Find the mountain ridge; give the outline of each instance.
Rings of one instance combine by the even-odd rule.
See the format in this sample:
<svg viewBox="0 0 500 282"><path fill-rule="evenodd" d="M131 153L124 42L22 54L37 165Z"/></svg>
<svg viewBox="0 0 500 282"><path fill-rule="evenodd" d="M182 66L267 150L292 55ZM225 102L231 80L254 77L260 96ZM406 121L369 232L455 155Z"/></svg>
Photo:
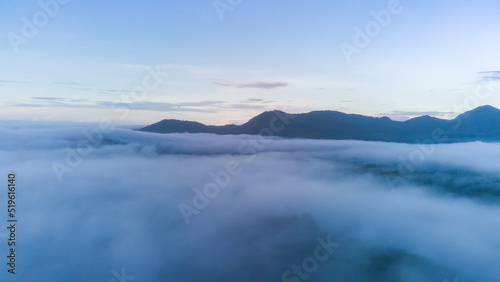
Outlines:
<svg viewBox="0 0 500 282"><path fill-rule="evenodd" d="M225 125L221 126L207 125L193 121L184 121L173 119L166 119L139 129L140 131L160 133L210 133L224 135L238 135L242 134L257 135L270 135L291 138L380 141L404 143L449 143L479 141L490 142L500 141L500 110L488 105L484 105L460 114L456 118L447 120L426 115L417 117L404 121L395 121L387 117L376 117L325 110L298 114L290 114L279 110L267 111L252 118L242 125Z"/></svg>

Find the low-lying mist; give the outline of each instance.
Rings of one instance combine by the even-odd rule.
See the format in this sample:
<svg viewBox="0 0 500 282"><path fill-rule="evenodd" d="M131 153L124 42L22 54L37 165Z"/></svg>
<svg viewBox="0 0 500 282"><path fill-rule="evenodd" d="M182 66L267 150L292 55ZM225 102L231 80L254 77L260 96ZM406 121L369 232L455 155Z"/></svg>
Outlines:
<svg viewBox="0 0 500 282"><path fill-rule="evenodd" d="M40 128L0 127L0 167L5 179L8 172L16 171L18 180L18 259L16 281L305 281L454 281L490 281L500 278L500 161L500 143L431 144L415 145L377 142L287 139L250 136L223 136L204 134L154 134L121 129L105 134L89 127ZM5 266L7 230L0 231L1 279L9 279ZM6 219L7 192L6 183L0 198L1 218Z"/></svg>

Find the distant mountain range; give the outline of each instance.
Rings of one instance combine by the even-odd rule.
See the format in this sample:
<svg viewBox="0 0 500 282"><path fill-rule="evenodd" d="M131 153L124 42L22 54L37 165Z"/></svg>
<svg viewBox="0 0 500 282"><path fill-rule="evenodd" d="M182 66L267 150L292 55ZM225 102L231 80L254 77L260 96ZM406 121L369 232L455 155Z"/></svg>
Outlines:
<svg viewBox="0 0 500 282"><path fill-rule="evenodd" d="M336 111L316 111L300 114L290 114L276 110L261 113L242 125L235 125L213 126L191 121L185 121L169 119L144 127L141 131L161 133L209 133L225 135L230 134L270 135L291 138L328 139L345 140L349 139L358 140L415 143L447 143L477 141L493 142L500 141L500 110L491 106L482 106L457 116L455 119L447 120L426 116L417 117L403 122L391 120L387 117L373 117L354 114L348 114Z"/></svg>

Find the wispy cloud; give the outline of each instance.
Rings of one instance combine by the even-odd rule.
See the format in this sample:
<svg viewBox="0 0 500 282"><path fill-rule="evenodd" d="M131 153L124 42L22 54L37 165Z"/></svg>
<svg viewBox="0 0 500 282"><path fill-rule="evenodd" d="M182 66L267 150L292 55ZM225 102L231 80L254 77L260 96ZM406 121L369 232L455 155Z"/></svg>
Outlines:
<svg viewBox="0 0 500 282"><path fill-rule="evenodd" d="M89 108L100 109L119 108L126 107L135 110L177 112L216 112L222 109L255 109L266 110L267 108L261 103L247 103L243 102L239 103L234 103L227 101L208 101L186 102L177 103L159 102L153 102L147 101L130 104L118 102L104 101L94 101L86 99L72 99L57 97L31 97L30 99L37 102L31 103L27 102L21 103L11 104L12 107L20 107L37 108L42 107L71 108L84 109Z"/></svg>
<svg viewBox="0 0 500 282"><path fill-rule="evenodd" d="M264 100L262 99L251 98L243 101L241 101L241 103L252 104L265 104L273 102L273 101Z"/></svg>
<svg viewBox="0 0 500 282"><path fill-rule="evenodd" d="M449 112L431 111L393 111L387 114L396 114L414 116L422 116L426 115L433 116L440 116L450 114L456 114L453 112Z"/></svg>
<svg viewBox="0 0 500 282"><path fill-rule="evenodd" d="M482 72L477 73L481 75L481 80L500 80L500 71L480 71Z"/></svg>
<svg viewBox="0 0 500 282"><path fill-rule="evenodd" d="M53 82L54 84L68 86L81 86L85 85L85 84L72 81L57 81Z"/></svg>
<svg viewBox="0 0 500 282"><path fill-rule="evenodd" d="M7 80L0 80L0 83L10 83L25 84L32 84L32 82L27 81L23 81Z"/></svg>
<svg viewBox="0 0 500 282"><path fill-rule="evenodd" d="M121 93L130 92L131 90L122 89L118 88L99 88L89 87L89 85L83 83L72 81L56 81L52 83L59 86L67 87L75 90L92 92L105 94L116 93Z"/></svg>
<svg viewBox="0 0 500 282"><path fill-rule="evenodd" d="M500 71L483 71L479 72L479 74L493 74L500 75Z"/></svg>
<svg viewBox="0 0 500 282"><path fill-rule="evenodd" d="M392 112L378 114L380 115L378 116L386 116L394 120L404 121L412 118L429 115L430 116L443 119L448 119L453 117L457 115L457 113L453 112L428 111L390 111Z"/></svg>
<svg viewBox="0 0 500 282"><path fill-rule="evenodd" d="M282 87L288 87L289 84L287 82L271 81L270 82L262 81L241 82L235 81L221 80L214 81L214 85L215 84L228 87L243 88L251 88L270 89Z"/></svg>
<svg viewBox="0 0 500 282"><path fill-rule="evenodd" d="M87 87L81 87L77 88L73 88L80 91L84 91L98 93L104 94L121 93L127 93L131 92L131 90L123 89L109 89L111 88L106 89L102 89Z"/></svg>
<svg viewBox="0 0 500 282"><path fill-rule="evenodd" d="M30 99L38 100L51 101L63 101L67 100L66 98L54 97L31 97Z"/></svg>
<svg viewBox="0 0 500 282"><path fill-rule="evenodd" d="M100 89L98 90L102 93L119 93L130 92L130 90L122 89Z"/></svg>
<svg viewBox="0 0 500 282"><path fill-rule="evenodd" d="M260 99L255 99L252 98L248 99L245 101L243 101L249 103L260 102L264 102L264 100Z"/></svg>
<svg viewBox="0 0 500 282"><path fill-rule="evenodd" d="M249 103L243 104L239 103L235 103L233 104L229 104L222 107L224 108L241 109L257 109L262 110L262 111L266 109L264 106L257 104L247 104Z"/></svg>

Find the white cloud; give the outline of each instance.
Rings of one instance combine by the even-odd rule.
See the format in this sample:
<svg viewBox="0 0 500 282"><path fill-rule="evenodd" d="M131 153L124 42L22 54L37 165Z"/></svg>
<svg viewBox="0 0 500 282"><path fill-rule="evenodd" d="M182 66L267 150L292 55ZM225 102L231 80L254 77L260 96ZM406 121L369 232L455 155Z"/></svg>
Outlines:
<svg viewBox="0 0 500 282"><path fill-rule="evenodd" d="M420 149L417 145L354 141L260 139L248 136L221 136L202 134L175 134L165 135L121 130L105 135L102 144L92 150L73 171L66 174L62 183L57 180L51 165L54 161L65 163L68 148L76 148L79 141L85 140L81 127L41 128L17 126L0 127L0 172L17 171L19 184L20 247L18 279L25 281L42 280L111 280L111 270L126 268L127 274L135 276L138 281L280 281L282 273L294 264L299 264L315 249L317 236L329 236L342 245L309 277L311 281L351 280L360 281L364 279L438 281L458 277L459 281L496 279L499 275L498 238L500 206L496 195L471 193L472 197L446 188L467 186L474 192L484 191L485 186L477 185L482 179L496 190L500 166L497 161L500 144L471 143L438 145L411 174L403 175L406 181L393 187L386 185L384 174L396 171L401 159ZM242 173L231 177L228 183L187 226L178 208L180 203L193 204L193 188L200 189L214 180L208 174L225 170L230 161L238 163ZM240 149L252 148L250 144L257 144L256 155L240 154ZM458 182L444 183L450 176ZM437 181L420 184L419 179ZM5 253L6 245L2 243L0 252Z"/></svg>

